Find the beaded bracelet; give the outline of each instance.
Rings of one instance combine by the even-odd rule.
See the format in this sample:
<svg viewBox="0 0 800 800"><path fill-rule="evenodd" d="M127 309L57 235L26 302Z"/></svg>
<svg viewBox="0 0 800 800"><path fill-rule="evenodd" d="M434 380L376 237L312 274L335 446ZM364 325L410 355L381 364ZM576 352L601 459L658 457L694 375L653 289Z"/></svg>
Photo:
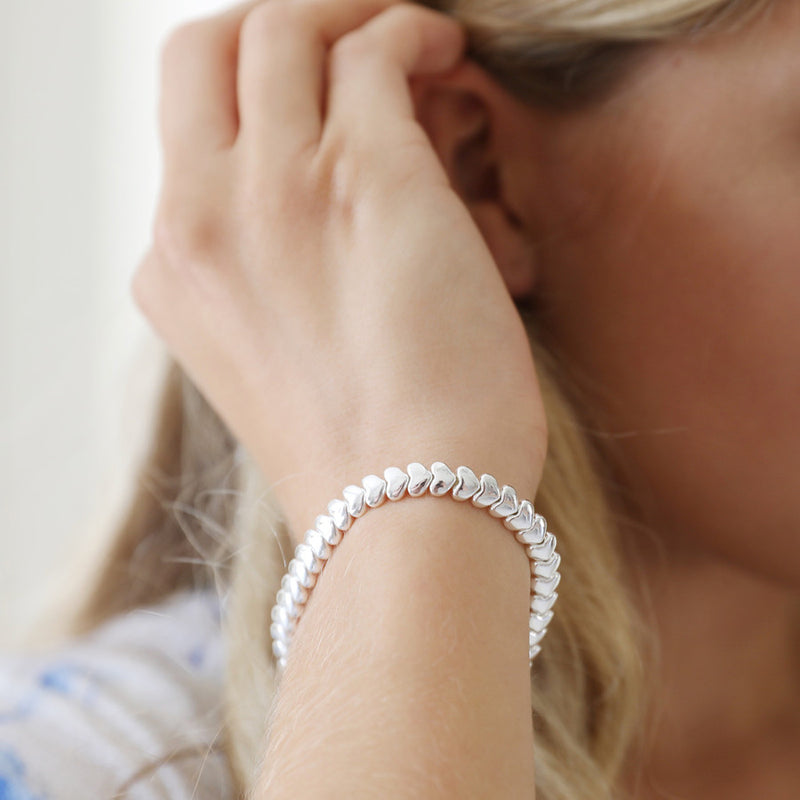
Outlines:
<svg viewBox="0 0 800 800"><path fill-rule="evenodd" d="M459 466L454 474L444 462L436 461L428 468L417 462L409 464L406 473L395 466L385 469L383 479L373 474L364 477L361 486L348 485L341 496L328 502L328 514L317 515L314 528L306 531L304 542L298 545L281 583L271 615L272 648L280 670L285 668L288 649L310 593L329 558L354 520L385 502L426 495L449 496L458 501L470 500L473 506L487 510L491 516L502 519L504 525L524 547L530 560L531 586L529 636L529 664L541 650L540 643L553 616L552 607L558 596L560 554L555 552L556 537L547 530L546 519L535 511L529 500L518 501L515 490L509 485L499 486L495 478L485 472L479 479L469 467Z"/></svg>

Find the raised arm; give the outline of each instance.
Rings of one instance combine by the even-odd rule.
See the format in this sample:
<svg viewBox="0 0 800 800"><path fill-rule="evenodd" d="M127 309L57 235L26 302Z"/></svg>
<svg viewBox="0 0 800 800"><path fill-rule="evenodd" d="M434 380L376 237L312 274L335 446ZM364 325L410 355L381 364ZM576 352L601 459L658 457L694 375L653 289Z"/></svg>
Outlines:
<svg viewBox="0 0 800 800"><path fill-rule="evenodd" d="M133 279L134 297L172 353L262 468L298 540L329 499L355 478L392 464L441 460L488 472L533 499L541 475L546 447L546 422L527 332L473 211L486 220L486 202L466 206L416 115L411 83L445 76L463 62L465 33L454 20L419 5L393 0L270 0L253 2L180 29L164 49L161 122L166 168L152 246ZM280 690L261 782L261 797L529 797L534 790L528 654L529 568L524 549L498 520L444 498L415 498L374 509L347 532L309 601ZM490 226L503 217L500 206L491 206ZM506 261L520 255L503 248Z"/></svg>

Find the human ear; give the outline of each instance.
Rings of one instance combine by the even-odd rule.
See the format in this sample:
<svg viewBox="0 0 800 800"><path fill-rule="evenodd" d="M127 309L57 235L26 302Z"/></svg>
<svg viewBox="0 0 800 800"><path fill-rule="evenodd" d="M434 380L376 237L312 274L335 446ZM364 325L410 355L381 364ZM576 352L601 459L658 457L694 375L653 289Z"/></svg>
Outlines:
<svg viewBox="0 0 800 800"><path fill-rule="evenodd" d="M464 202L485 239L512 297L522 299L532 294L536 277L536 253L531 232L523 221L525 213L514 209L525 199L512 197L507 174L512 165L506 143L512 138L525 140L524 119L515 100L474 62L463 61L457 68L445 75L415 77L411 84L417 121L425 130L450 180L451 185Z"/></svg>

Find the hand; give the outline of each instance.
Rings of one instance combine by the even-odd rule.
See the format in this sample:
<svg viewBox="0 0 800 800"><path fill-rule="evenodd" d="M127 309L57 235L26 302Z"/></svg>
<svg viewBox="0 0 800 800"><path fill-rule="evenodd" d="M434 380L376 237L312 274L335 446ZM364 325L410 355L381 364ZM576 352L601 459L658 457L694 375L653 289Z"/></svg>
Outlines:
<svg viewBox="0 0 800 800"><path fill-rule="evenodd" d="M417 122L409 83L453 70L462 58L465 40L461 27L447 16L415 4L393 0L272 0L250 3L178 29L163 49L161 115L164 173L151 247L132 280L133 298L171 352L259 464L275 489L296 540L344 485L392 464L403 467L411 460L461 462L514 484L520 496L532 496L539 482L546 446L546 423L525 329L486 242L449 180L423 128Z"/></svg>

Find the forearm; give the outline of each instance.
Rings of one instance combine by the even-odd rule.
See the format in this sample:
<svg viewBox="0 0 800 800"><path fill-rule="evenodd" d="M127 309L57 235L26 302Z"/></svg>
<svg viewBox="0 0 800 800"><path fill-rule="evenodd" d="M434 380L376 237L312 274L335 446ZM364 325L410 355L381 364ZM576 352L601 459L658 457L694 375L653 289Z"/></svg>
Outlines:
<svg viewBox="0 0 800 800"><path fill-rule="evenodd" d="M522 547L502 524L485 511L444 498L425 497L387 503L354 522L318 580L296 632L278 693L256 800L365 797L408 798L534 797L533 748L528 652L529 562Z"/></svg>

